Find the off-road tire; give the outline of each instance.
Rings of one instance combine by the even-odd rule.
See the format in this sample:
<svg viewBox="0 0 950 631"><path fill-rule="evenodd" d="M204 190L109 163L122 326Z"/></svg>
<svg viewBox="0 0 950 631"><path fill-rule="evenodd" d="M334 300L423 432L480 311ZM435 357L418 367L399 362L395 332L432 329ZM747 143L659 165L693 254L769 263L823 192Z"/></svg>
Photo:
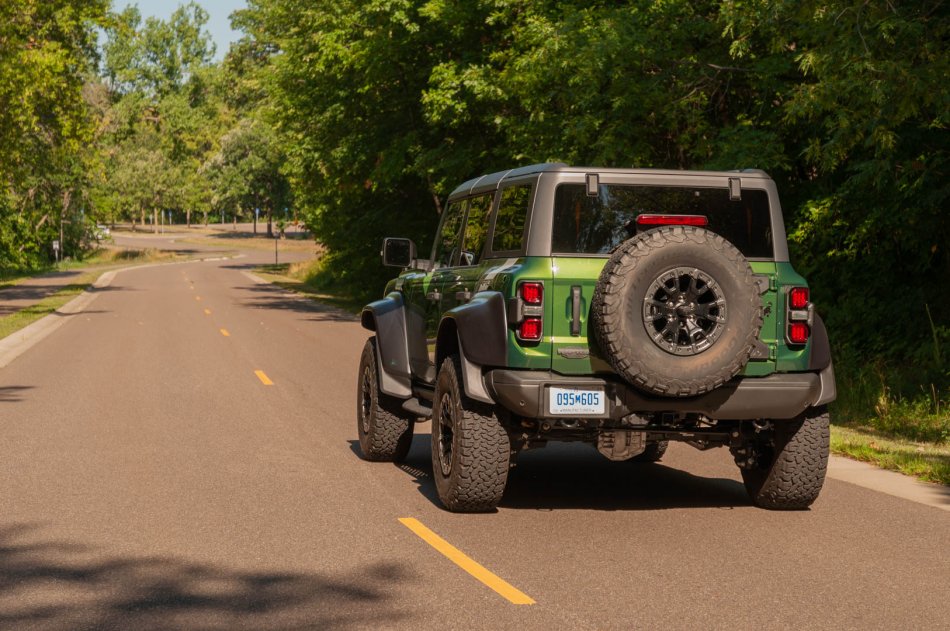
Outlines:
<svg viewBox="0 0 950 631"><path fill-rule="evenodd" d="M762 305L750 266L740 252L723 237L702 228L683 226L665 226L639 234L617 247L600 274L592 300L592 328L600 351L616 372L634 386L649 393L674 397L694 396L717 388L739 373L751 357L762 323ZM642 314L645 297L655 279L672 268L696 268L714 278L727 298L729 314L720 336L711 347L697 354L687 356L671 354L660 348L648 334Z"/></svg>
<svg viewBox="0 0 950 631"><path fill-rule="evenodd" d="M414 422L411 414L402 410L401 401L382 392L379 388L379 379L375 336L366 341L360 360L357 388L357 428L362 455L366 460L398 462L404 460L411 446Z"/></svg>
<svg viewBox="0 0 950 631"><path fill-rule="evenodd" d="M644 451L631 459L632 462L641 463L654 463L660 461L667 450L669 442L665 440L648 443Z"/></svg>
<svg viewBox="0 0 950 631"><path fill-rule="evenodd" d="M759 507L778 510L801 510L809 507L819 495L825 478L829 453L830 418L826 407L810 408L791 421L775 421L772 444L760 452L758 466L752 469L742 469L742 475L745 486L754 503Z"/></svg>
<svg viewBox="0 0 950 631"><path fill-rule="evenodd" d="M453 512L483 512L493 510L501 500L508 477L511 448L509 437L493 406L474 401L466 396L461 385L461 366L459 357L455 355L446 358L439 370L435 391L432 420L432 454L433 474L439 499L447 509ZM450 414L453 425L451 438L447 442L452 447L448 473L443 470L442 433L443 404L452 406L446 412Z"/></svg>

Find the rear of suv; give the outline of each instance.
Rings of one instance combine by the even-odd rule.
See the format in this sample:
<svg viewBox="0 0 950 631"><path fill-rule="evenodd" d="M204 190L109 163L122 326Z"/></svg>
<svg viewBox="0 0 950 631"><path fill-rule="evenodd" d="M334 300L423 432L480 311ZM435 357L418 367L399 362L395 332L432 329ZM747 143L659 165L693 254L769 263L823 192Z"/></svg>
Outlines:
<svg viewBox="0 0 950 631"><path fill-rule="evenodd" d="M714 172L592 168L542 164L482 176L460 185L448 198L429 259L418 258L412 241L392 237L383 241L383 262L405 270L388 285L385 297L364 307L361 324L375 334L365 345L360 365L357 416L362 453L369 460L401 460L408 451L415 422L432 418L432 467L440 500L451 511L489 511L501 501L510 468L519 452L555 441L586 441L611 460L658 461L672 439L703 449L729 447L753 502L766 508L799 509L811 505L822 487L827 463L829 420L826 406L836 395L827 333L811 302L807 283L790 265L780 201L774 182L762 171Z"/></svg>

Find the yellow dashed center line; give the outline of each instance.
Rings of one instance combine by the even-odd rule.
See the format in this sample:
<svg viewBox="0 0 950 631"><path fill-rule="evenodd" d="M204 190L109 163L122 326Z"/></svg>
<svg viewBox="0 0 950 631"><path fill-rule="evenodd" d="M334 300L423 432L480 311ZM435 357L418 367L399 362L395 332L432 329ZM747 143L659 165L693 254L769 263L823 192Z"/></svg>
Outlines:
<svg viewBox="0 0 950 631"><path fill-rule="evenodd" d="M222 328L221 327L220 331L223 336L228 337L230 336L230 334L226 329Z"/></svg>
<svg viewBox="0 0 950 631"><path fill-rule="evenodd" d="M255 370L255 374L264 385L269 386L274 385L272 381L268 377L262 370Z"/></svg>
<svg viewBox="0 0 950 631"><path fill-rule="evenodd" d="M439 552L475 578L513 604L524 605L531 605L536 604L534 600L475 561L443 539L416 519L412 518L399 518L399 522L404 525Z"/></svg>
<svg viewBox="0 0 950 631"><path fill-rule="evenodd" d="M204 310L205 315L211 315L211 310L206 308Z"/></svg>

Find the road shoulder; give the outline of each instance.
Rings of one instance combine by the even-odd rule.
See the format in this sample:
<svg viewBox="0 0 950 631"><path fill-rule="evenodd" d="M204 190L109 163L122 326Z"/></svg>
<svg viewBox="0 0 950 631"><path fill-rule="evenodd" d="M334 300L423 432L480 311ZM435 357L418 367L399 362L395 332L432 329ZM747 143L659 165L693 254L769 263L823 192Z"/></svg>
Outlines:
<svg viewBox="0 0 950 631"><path fill-rule="evenodd" d="M924 482L897 472L882 469L870 464L839 456L830 456L827 477L930 506L945 511L950 511L950 487L933 483Z"/></svg>

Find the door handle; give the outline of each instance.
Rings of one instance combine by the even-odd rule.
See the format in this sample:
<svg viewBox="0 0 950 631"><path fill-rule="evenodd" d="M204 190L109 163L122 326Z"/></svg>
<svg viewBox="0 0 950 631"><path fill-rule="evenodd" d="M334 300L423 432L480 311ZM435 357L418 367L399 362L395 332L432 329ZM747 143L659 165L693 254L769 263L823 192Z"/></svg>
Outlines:
<svg viewBox="0 0 950 631"><path fill-rule="evenodd" d="M441 300L441 294L438 290L434 290L426 293L426 298L430 301L437 301Z"/></svg>
<svg viewBox="0 0 950 631"><path fill-rule="evenodd" d="M572 286L571 289L572 309L571 332L571 336L580 336L581 330L581 324L580 320L581 314L581 292L582 288L579 286Z"/></svg>
<svg viewBox="0 0 950 631"><path fill-rule="evenodd" d="M455 297L457 302L462 303L466 303L470 301L472 297L472 293L468 290L456 292Z"/></svg>

